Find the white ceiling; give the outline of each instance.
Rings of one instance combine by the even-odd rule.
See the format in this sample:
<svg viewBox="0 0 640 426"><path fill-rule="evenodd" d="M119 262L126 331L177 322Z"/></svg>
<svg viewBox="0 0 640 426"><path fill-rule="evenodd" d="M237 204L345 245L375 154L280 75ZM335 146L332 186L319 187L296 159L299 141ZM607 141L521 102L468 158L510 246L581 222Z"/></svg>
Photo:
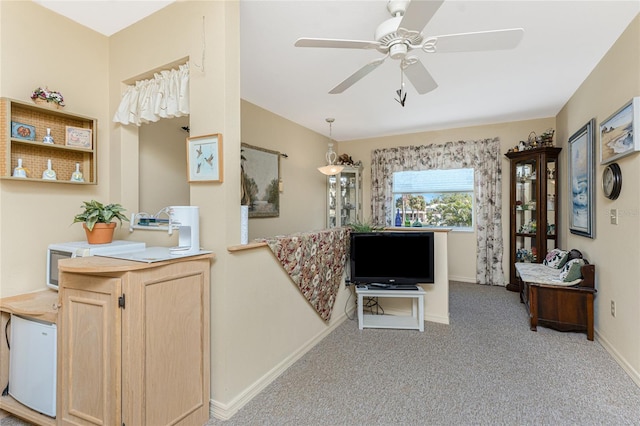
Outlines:
<svg viewBox="0 0 640 426"><path fill-rule="evenodd" d="M485 52L437 54L417 53L440 87L420 96L408 82L405 108L395 101L395 91L401 86L398 62L390 59L342 94L331 95L327 92L365 64L383 55L374 50L303 48L293 47L297 38L306 37L372 40L375 28L390 16L386 9L387 0L286 0L240 0L241 34L241 95L243 99L319 133L329 135L326 117L334 117L333 139L346 140L555 116L640 10L640 0L565 1L555 0L446 0L422 33L427 36L520 27L526 30L521 44L514 50ZM38 2L106 35L112 34L166 5L172 1L106 1L94 0L72 1L36 0Z"/></svg>

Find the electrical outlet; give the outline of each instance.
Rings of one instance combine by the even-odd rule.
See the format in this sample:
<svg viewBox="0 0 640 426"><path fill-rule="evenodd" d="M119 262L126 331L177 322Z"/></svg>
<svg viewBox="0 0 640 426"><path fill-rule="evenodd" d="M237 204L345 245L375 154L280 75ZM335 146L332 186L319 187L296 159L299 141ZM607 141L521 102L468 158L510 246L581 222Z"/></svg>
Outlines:
<svg viewBox="0 0 640 426"><path fill-rule="evenodd" d="M610 212L610 223L616 225L618 225L618 209L611 209Z"/></svg>
<svg viewBox="0 0 640 426"><path fill-rule="evenodd" d="M612 317L616 317L616 312L615 301L611 300L611 313Z"/></svg>

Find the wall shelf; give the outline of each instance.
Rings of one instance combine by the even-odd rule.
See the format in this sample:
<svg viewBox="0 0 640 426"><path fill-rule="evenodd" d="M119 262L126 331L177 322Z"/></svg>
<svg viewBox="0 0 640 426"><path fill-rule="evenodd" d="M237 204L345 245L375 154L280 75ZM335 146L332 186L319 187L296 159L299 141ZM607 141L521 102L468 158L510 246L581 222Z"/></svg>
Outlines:
<svg viewBox="0 0 640 426"><path fill-rule="evenodd" d="M0 114L3 118L0 124L0 178L5 179L36 182L76 184L97 184L97 119L40 106L31 103L5 98L0 98ZM65 145L66 130L67 126L91 130L91 148L69 146ZM11 130L11 122L17 122L35 127L35 141L12 137ZM18 163L18 159L22 159L23 167L29 171L28 178L13 178L12 173ZM41 179L42 174L47 168L47 163L50 158L52 165L52 169L56 172L57 180L49 180ZM75 172L76 164L80 164L80 170L83 174L84 182L71 181L72 172ZM46 133L49 128L55 144L45 144L41 141Z"/></svg>

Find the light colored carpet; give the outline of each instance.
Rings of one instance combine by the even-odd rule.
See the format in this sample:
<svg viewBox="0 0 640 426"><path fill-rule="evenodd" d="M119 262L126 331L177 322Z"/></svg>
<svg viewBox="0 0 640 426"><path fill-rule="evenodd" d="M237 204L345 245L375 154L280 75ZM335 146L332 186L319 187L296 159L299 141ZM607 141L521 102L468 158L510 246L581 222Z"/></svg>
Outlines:
<svg viewBox="0 0 640 426"><path fill-rule="evenodd" d="M524 306L520 304L518 295L499 287L460 283L450 283L450 325L425 322L425 332L409 330L358 329L356 320L346 321L228 421L211 420L208 425L531 425L609 425L640 424L640 390L598 342L588 342L584 333L562 333L540 327L537 332L530 331Z"/></svg>
<svg viewBox="0 0 640 426"><path fill-rule="evenodd" d="M562 333L540 327L536 333L529 330L526 312L516 293L507 292L504 288L461 283L450 283L450 326L427 322L423 333L413 330L358 329L356 320L347 321L311 350L228 421L210 420L207 426L262 425L582 425L640 425L640 389L602 347L598 342L588 342L584 333ZM0 421L2 425L20 426L25 424L10 417Z"/></svg>

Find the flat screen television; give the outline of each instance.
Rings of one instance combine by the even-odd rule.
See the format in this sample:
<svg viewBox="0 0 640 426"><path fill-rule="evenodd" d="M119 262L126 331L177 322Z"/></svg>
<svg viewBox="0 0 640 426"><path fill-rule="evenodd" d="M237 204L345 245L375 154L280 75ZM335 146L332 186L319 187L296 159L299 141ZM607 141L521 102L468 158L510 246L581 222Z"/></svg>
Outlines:
<svg viewBox="0 0 640 426"><path fill-rule="evenodd" d="M434 233L413 231L399 232L389 231L391 232L350 233L350 282L354 284L394 284L411 285L429 283L434 283L435 274L434 261Z"/></svg>

